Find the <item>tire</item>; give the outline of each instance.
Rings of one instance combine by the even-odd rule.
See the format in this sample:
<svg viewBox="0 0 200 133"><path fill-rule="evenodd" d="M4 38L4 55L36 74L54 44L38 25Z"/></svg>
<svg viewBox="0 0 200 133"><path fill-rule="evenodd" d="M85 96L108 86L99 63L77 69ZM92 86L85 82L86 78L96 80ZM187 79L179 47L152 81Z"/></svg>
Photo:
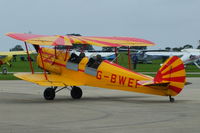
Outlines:
<svg viewBox="0 0 200 133"><path fill-rule="evenodd" d="M43 94L43 95L46 101L47 100L54 100L55 96L55 89L51 88L46 88Z"/></svg>
<svg viewBox="0 0 200 133"><path fill-rule="evenodd" d="M170 102L173 103L175 102L175 99L174 98L170 98Z"/></svg>
<svg viewBox="0 0 200 133"><path fill-rule="evenodd" d="M5 67L3 67L2 72L2 74L6 75L8 72L7 68Z"/></svg>
<svg viewBox="0 0 200 133"><path fill-rule="evenodd" d="M80 87L79 87L73 86L75 87L72 87L71 93L71 97L74 99L80 99L82 96L82 91Z"/></svg>

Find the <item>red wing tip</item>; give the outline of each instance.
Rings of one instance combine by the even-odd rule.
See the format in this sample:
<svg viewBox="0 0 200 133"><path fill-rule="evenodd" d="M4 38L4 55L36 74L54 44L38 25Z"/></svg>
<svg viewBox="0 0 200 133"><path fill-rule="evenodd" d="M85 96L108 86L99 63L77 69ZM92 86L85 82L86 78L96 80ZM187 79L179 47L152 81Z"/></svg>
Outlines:
<svg viewBox="0 0 200 133"><path fill-rule="evenodd" d="M9 32L4 34L7 36L10 36L8 35L15 33L13 32Z"/></svg>

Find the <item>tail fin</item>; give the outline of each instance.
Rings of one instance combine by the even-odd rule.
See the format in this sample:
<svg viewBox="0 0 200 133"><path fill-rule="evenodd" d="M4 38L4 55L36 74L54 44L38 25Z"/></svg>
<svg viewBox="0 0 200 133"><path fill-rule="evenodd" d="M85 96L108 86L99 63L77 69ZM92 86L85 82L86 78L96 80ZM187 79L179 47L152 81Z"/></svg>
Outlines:
<svg viewBox="0 0 200 133"><path fill-rule="evenodd" d="M186 81L185 72L184 66L182 61L179 57L175 56L171 57L161 66L162 67L158 70L157 74L154 79L154 83L158 83L169 82L168 89L168 95L171 96L175 96L180 93L185 84Z"/></svg>

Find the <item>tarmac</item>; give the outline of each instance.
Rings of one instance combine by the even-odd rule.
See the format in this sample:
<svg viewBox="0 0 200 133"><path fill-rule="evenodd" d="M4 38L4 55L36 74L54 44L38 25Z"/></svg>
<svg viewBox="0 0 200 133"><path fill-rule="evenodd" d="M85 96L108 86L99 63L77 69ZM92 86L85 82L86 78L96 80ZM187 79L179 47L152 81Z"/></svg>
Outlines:
<svg viewBox="0 0 200 133"><path fill-rule="evenodd" d="M44 87L39 86L34 84L19 80L0 81L0 133L147 133L200 133L200 78L188 78L188 81L193 84L187 86L183 89L182 93L175 97L175 103L170 103L168 97L155 96L129 92L82 86L82 89L84 94L82 99L76 100L71 99L69 90L63 90L58 93L54 101L47 101L42 98Z"/></svg>

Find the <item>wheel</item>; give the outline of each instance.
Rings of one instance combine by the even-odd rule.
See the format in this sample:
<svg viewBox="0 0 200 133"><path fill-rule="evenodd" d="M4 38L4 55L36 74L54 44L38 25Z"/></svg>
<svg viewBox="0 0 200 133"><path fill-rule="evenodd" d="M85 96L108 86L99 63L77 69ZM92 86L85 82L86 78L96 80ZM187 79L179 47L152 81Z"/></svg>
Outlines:
<svg viewBox="0 0 200 133"><path fill-rule="evenodd" d="M2 72L2 74L5 74L3 75L7 74L8 71L6 67L3 67Z"/></svg>
<svg viewBox="0 0 200 133"><path fill-rule="evenodd" d="M80 99L82 96L82 91L80 87L73 86L71 92L71 97L74 99Z"/></svg>
<svg viewBox="0 0 200 133"><path fill-rule="evenodd" d="M47 100L53 100L55 97L55 89L51 88L46 88L43 94L44 98Z"/></svg>
<svg viewBox="0 0 200 133"><path fill-rule="evenodd" d="M169 95L169 99L171 103L175 102L175 99L170 96Z"/></svg>

